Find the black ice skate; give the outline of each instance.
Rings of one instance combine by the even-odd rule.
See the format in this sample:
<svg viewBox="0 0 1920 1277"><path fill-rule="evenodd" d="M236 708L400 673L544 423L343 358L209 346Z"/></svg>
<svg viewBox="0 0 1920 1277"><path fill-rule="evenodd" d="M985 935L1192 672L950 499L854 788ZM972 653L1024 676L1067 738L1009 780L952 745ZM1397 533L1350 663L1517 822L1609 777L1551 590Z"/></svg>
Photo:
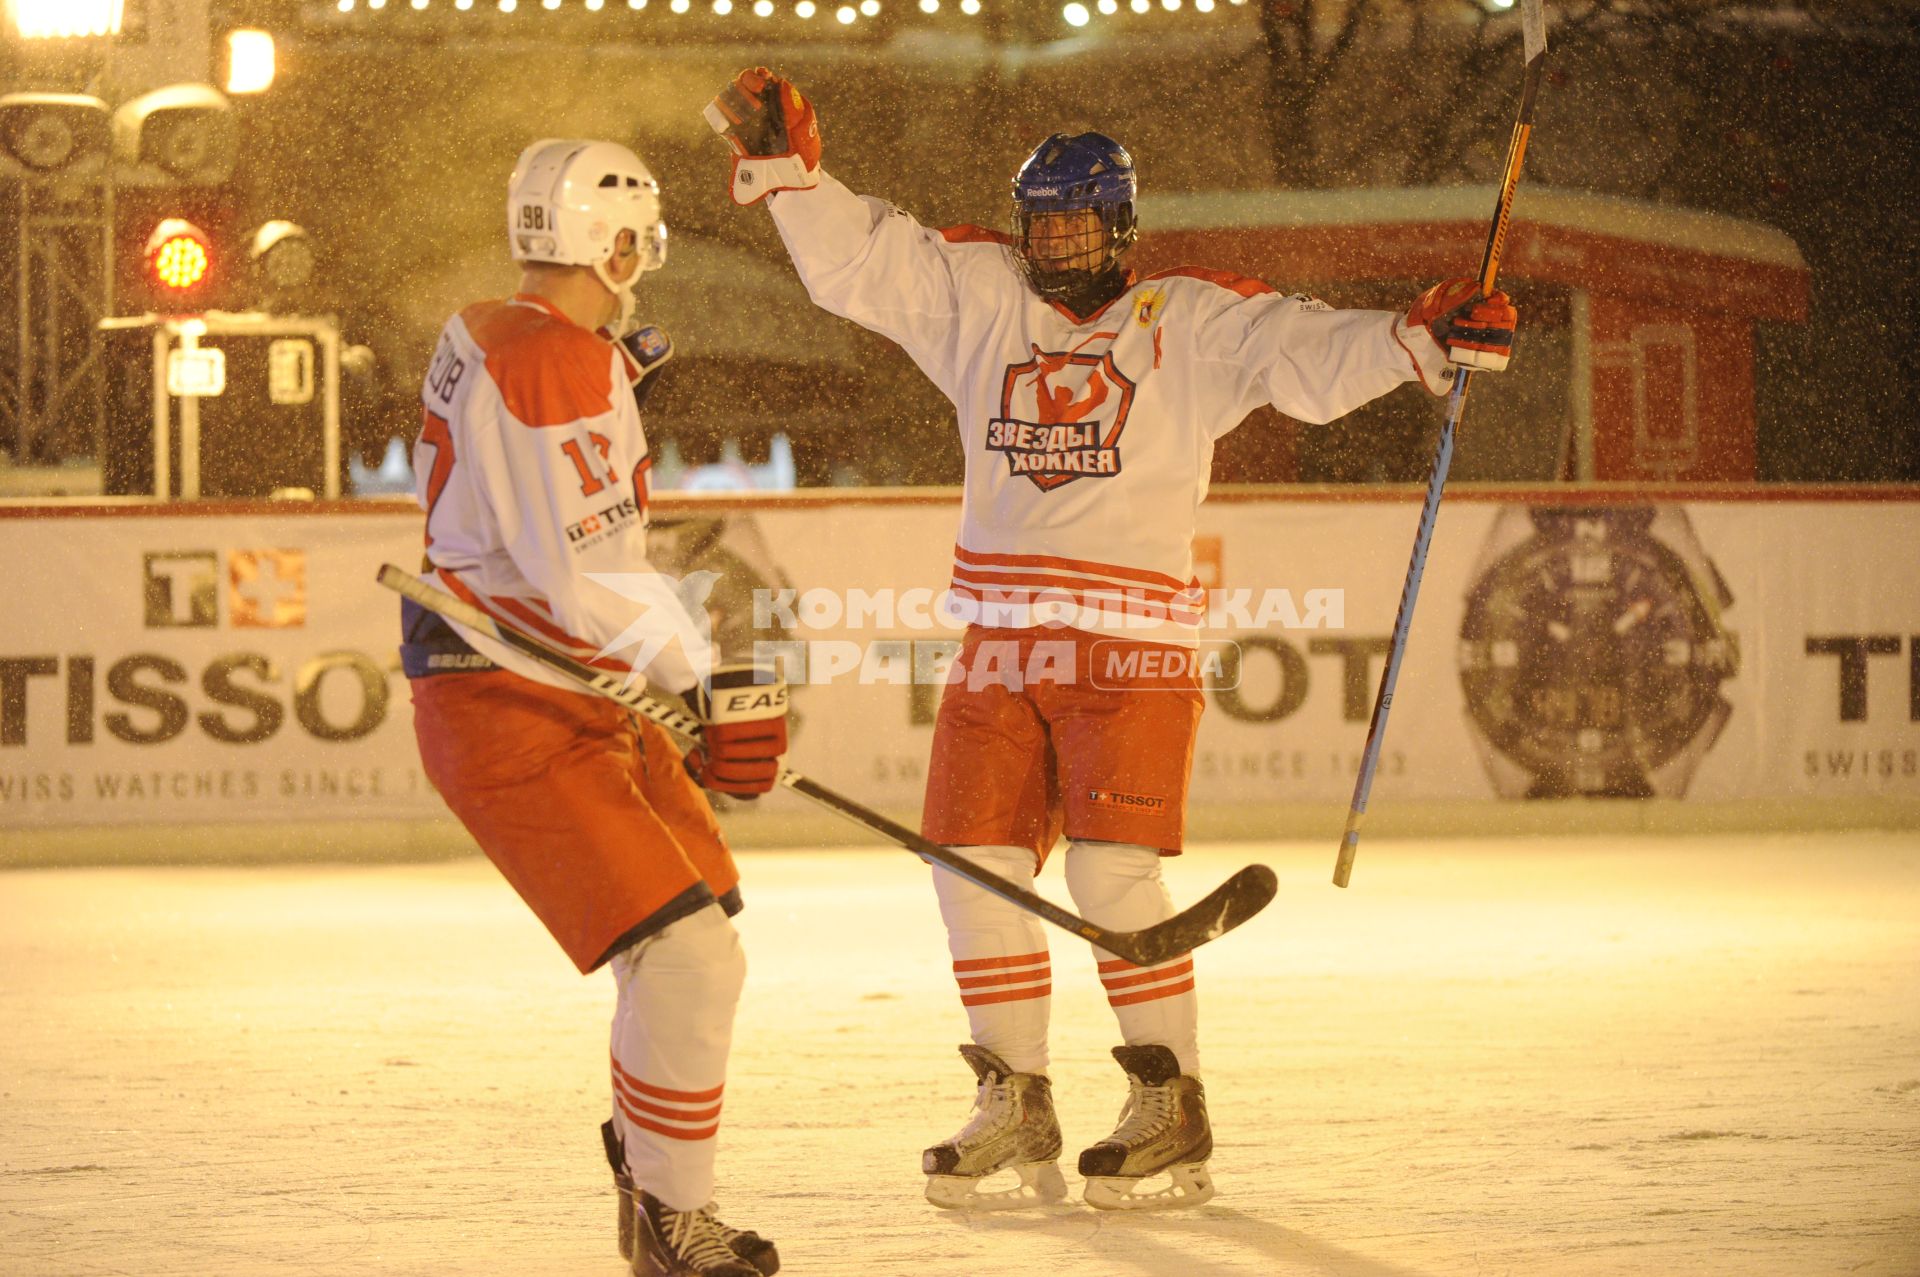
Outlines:
<svg viewBox="0 0 1920 1277"><path fill-rule="evenodd" d="M602 1123L601 1131L604 1147L614 1178L617 1200L617 1235L619 1252L623 1260L631 1261L634 1247L634 1184L625 1166L623 1143L615 1129L613 1120Z"/></svg>
<svg viewBox="0 0 1920 1277"><path fill-rule="evenodd" d="M1077 1168L1086 1179L1085 1201L1098 1209L1141 1210L1194 1207L1215 1195L1206 1164L1213 1148L1201 1080L1181 1074L1175 1053L1163 1045L1114 1047L1113 1055L1129 1076L1130 1092L1116 1131L1081 1154ZM1140 1181L1165 1172L1171 1182L1155 1191L1139 1192Z"/></svg>
<svg viewBox="0 0 1920 1277"><path fill-rule="evenodd" d="M629 1264L633 1277L764 1277L777 1271L780 1263L772 1244L752 1234L729 1228L714 1217L710 1206L688 1211L675 1211L642 1189L635 1193L634 1226L634 1250ZM765 1269L734 1250L734 1243L749 1237L764 1248Z"/></svg>
<svg viewBox="0 0 1920 1277"><path fill-rule="evenodd" d="M950 1209L995 1210L1056 1203L1064 1199L1067 1188L1057 1162L1062 1144L1047 1077L1013 1072L993 1052L973 1044L958 1048L979 1081L973 1114L965 1125L952 1139L923 1151L923 1169L929 1176L925 1197L936 1206ZM995 1189L983 1187L988 1177L1010 1168L1019 1176L1017 1184Z"/></svg>
<svg viewBox="0 0 1920 1277"><path fill-rule="evenodd" d="M618 1202L618 1245L621 1258L633 1262L637 1204L633 1182L625 1168L623 1145L611 1120L601 1127L603 1142L614 1177ZM752 1231L736 1229L712 1216L713 1207L710 1203L706 1210L713 1226L734 1254L748 1262L763 1277L774 1277L781 1264L774 1243Z"/></svg>

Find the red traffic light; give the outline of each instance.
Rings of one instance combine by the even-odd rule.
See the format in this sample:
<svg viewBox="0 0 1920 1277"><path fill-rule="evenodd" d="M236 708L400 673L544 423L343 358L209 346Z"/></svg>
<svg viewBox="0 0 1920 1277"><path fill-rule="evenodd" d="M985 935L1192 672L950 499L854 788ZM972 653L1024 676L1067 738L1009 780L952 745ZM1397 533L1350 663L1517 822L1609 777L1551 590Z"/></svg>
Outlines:
<svg viewBox="0 0 1920 1277"><path fill-rule="evenodd" d="M210 241L204 232L183 218L169 218L160 223L149 238L145 253L146 270L150 279L168 294L183 295L196 290L205 280L211 268Z"/></svg>

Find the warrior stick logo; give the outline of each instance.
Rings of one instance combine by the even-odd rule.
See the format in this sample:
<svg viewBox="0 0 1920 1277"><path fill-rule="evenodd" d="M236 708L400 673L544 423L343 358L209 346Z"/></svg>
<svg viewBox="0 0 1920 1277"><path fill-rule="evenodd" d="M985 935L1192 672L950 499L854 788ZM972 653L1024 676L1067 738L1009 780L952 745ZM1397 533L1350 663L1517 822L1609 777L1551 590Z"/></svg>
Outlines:
<svg viewBox="0 0 1920 1277"><path fill-rule="evenodd" d="M1107 477L1121 472L1120 443L1136 385L1117 370L1110 351L1100 354L1044 352L1033 345L1031 360L1008 367L1003 382L1001 414L988 422L986 448L1007 455L1010 474L1027 476L1041 491L1049 491L1082 477ZM1112 339L1118 334L1102 332L1087 340Z"/></svg>

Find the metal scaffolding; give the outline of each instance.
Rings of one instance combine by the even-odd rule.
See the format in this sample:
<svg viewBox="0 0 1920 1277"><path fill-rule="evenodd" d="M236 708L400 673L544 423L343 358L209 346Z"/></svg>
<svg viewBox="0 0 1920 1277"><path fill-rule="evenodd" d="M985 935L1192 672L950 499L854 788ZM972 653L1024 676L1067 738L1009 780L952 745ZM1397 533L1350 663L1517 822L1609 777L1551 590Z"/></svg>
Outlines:
<svg viewBox="0 0 1920 1277"><path fill-rule="evenodd" d="M114 311L114 187L109 177L18 177L6 182L3 190L18 231L0 247L15 296L15 336L0 353L0 448L10 449L16 464L41 463L98 454L105 425L105 386L96 327Z"/></svg>

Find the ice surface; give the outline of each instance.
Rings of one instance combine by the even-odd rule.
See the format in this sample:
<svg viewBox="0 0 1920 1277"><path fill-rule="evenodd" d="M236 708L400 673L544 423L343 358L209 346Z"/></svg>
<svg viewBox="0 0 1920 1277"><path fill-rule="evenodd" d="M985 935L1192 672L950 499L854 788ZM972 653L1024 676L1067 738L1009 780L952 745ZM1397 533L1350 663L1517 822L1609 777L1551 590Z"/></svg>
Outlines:
<svg viewBox="0 0 1920 1277"><path fill-rule="evenodd" d="M748 981L722 1129L722 1216L777 1237L790 1274L1144 1277L1676 1274L1920 1274L1920 835L1817 835L1758 838L1368 842L1347 892L1328 884L1334 844L1209 847L1169 865L1175 898L1189 903L1250 859L1280 871L1276 904L1198 955L1205 1072L1217 1134L1215 1203L1182 1215L1114 1217L1078 1205L983 1219L936 1211L920 1199L919 1151L965 1119L972 1079L953 1048L964 1032L925 868L903 853L860 850L746 855ZM372 868L50 870L0 874L0 1274L615 1274L613 1197L599 1149L611 980L578 977L487 865L477 862ZM1111 1023L1084 943L1055 934L1055 1087L1070 1154L1109 1130L1124 1096ZM1064 901L1057 869L1041 885Z"/></svg>

